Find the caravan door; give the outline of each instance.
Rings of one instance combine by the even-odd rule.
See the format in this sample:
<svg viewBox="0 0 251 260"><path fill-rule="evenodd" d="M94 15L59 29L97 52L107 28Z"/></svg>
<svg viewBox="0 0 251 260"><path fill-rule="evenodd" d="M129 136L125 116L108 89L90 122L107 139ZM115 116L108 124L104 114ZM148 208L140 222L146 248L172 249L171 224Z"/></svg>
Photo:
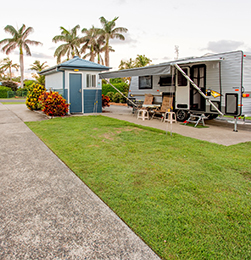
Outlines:
<svg viewBox="0 0 251 260"><path fill-rule="evenodd" d="M188 80L182 75L180 71L176 70L176 79L175 84L176 88L175 99L175 109L189 110L190 108L190 84ZM189 67L181 67L184 72L189 76L190 76L190 71Z"/></svg>
<svg viewBox="0 0 251 260"><path fill-rule="evenodd" d="M191 73L190 77L193 81L201 90L205 95L206 89L206 65L196 65L191 67ZM206 101L204 97L193 87L191 85L191 90L190 95L191 97L190 102L190 106L191 110L201 111L205 111L206 107Z"/></svg>

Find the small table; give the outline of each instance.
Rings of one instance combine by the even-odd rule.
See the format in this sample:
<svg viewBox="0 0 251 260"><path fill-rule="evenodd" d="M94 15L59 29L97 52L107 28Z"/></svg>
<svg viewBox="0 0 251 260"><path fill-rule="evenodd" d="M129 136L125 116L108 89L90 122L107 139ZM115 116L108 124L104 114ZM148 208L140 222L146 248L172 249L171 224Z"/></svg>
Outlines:
<svg viewBox="0 0 251 260"><path fill-rule="evenodd" d="M161 106L162 105L154 104L149 105L143 104L142 107L149 108L157 108Z"/></svg>

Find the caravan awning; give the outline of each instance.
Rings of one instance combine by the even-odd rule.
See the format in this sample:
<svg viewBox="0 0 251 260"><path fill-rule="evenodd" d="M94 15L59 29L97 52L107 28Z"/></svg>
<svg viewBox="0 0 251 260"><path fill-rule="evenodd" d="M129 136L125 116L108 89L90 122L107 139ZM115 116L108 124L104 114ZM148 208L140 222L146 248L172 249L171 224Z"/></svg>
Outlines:
<svg viewBox="0 0 251 260"><path fill-rule="evenodd" d="M203 57L195 58L191 58L180 60L164 63L156 65L149 66L137 68L123 70L107 72L99 74L100 79L111 78L119 78L128 77L139 76L160 75L170 75L171 73L171 66L173 66L176 64L180 65L185 64L197 63L215 61L213 62L218 62L224 60L220 57L216 57L204 56Z"/></svg>
<svg viewBox="0 0 251 260"><path fill-rule="evenodd" d="M139 76L158 75L166 75L171 74L171 68L170 64L164 65L160 64L162 65L157 65L149 66L138 68L128 69L124 70L114 71L104 73L100 73L99 75L101 79L110 78L119 78L128 77Z"/></svg>
<svg viewBox="0 0 251 260"><path fill-rule="evenodd" d="M219 57L199 57L201 58L196 58L183 60L171 62L170 65L179 64L177 65L188 64L194 63L209 62L219 62L223 60L223 58Z"/></svg>

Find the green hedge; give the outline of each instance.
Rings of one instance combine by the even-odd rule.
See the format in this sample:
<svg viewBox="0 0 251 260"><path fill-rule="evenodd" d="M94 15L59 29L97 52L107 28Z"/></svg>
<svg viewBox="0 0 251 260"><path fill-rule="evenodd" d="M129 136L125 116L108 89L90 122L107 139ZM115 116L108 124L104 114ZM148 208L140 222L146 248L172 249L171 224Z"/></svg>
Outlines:
<svg viewBox="0 0 251 260"><path fill-rule="evenodd" d="M26 97L28 92L27 90L20 90L16 91L8 91L7 94L7 98L12 98L17 96L20 97Z"/></svg>
<svg viewBox="0 0 251 260"><path fill-rule="evenodd" d="M7 98L7 92L13 90L11 88L3 86L0 86L0 98Z"/></svg>
<svg viewBox="0 0 251 260"><path fill-rule="evenodd" d="M109 92L117 93L117 92L111 85L107 84L103 84L102 87L102 94L107 95L108 91ZM113 85L119 90L124 93L124 92L128 92L128 85L125 83L114 83Z"/></svg>

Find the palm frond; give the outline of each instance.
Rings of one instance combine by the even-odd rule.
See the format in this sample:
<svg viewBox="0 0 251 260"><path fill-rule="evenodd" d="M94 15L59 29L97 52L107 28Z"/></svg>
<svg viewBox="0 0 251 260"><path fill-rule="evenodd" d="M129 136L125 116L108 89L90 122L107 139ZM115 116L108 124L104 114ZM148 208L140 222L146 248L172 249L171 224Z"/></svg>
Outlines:
<svg viewBox="0 0 251 260"><path fill-rule="evenodd" d="M125 37L121 34L114 34L112 38L111 36L112 39L117 38L115 39L125 40Z"/></svg>
<svg viewBox="0 0 251 260"><path fill-rule="evenodd" d="M28 27L22 34L22 37L24 41L28 36L30 34L35 31L34 30L32 27Z"/></svg>
<svg viewBox="0 0 251 260"><path fill-rule="evenodd" d="M10 25L8 25L4 28L5 32L9 33L13 36L17 35L18 33L16 29L12 26Z"/></svg>
<svg viewBox="0 0 251 260"><path fill-rule="evenodd" d="M106 23L108 22L103 16L99 18L102 25L108 24Z"/></svg>
<svg viewBox="0 0 251 260"><path fill-rule="evenodd" d="M7 38L0 41L0 46L6 44L7 44L13 39Z"/></svg>
<svg viewBox="0 0 251 260"><path fill-rule="evenodd" d="M123 27L115 27L117 28L113 29L112 33L127 33L128 31L128 29Z"/></svg>
<svg viewBox="0 0 251 260"><path fill-rule="evenodd" d="M29 47L28 44L24 43L23 46L25 50L27 56L31 56L31 52Z"/></svg>
<svg viewBox="0 0 251 260"><path fill-rule="evenodd" d="M26 28L25 24L23 24L18 31L18 35L22 35L24 32Z"/></svg>
<svg viewBox="0 0 251 260"><path fill-rule="evenodd" d="M8 55L9 55L11 51L12 52L17 46L17 44L15 43L10 43L12 44L8 44L2 48L3 52L7 53L5 54Z"/></svg>
<svg viewBox="0 0 251 260"><path fill-rule="evenodd" d="M62 30L61 35L67 35L71 33L63 27L61 25L60 28Z"/></svg>
<svg viewBox="0 0 251 260"><path fill-rule="evenodd" d="M81 26L77 25L71 30L72 34L76 36L77 34L77 30L81 28L79 27Z"/></svg>
<svg viewBox="0 0 251 260"><path fill-rule="evenodd" d="M65 35L56 35L58 36L54 36L52 40L52 41L56 43L60 41L66 42L66 38Z"/></svg>
<svg viewBox="0 0 251 260"><path fill-rule="evenodd" d="M30 40L26 39L28 40L25 40L25 44L36 45L34 46L42 45L42 43L38 41Z"/></svg>

